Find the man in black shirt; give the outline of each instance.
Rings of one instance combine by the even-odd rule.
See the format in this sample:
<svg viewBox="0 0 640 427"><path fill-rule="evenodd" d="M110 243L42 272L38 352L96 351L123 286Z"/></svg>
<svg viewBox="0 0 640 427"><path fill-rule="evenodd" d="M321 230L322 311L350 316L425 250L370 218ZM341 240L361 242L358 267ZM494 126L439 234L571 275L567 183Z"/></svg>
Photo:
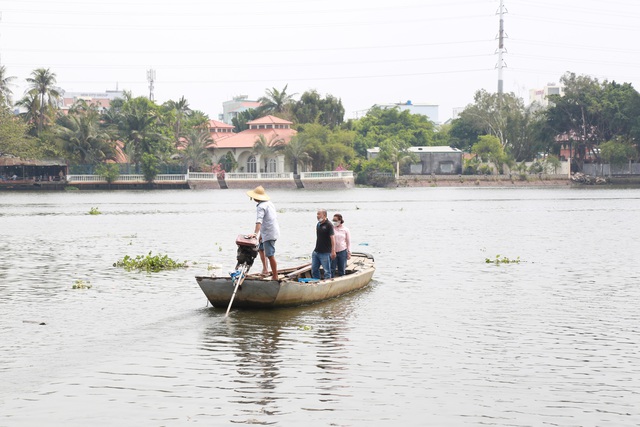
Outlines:
<svg viewBox="0 0 640 427"><path fill-rule="evenodd" d="M321 209L317 211L318 222L316 228L317 239L315 248L312 254L312 277L316 279L321 279L320 266L322 266L324 273L324 279L331 279L331 260L336 257L334 231L331 222L327 220L327 210Z"/></svg>

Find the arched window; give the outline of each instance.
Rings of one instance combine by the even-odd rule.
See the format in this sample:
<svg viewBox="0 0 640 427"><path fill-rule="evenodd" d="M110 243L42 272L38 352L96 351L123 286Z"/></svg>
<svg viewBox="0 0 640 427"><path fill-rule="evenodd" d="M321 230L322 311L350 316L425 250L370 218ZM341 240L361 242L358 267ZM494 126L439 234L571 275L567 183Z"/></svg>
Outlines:
<svg viewBox="0 0 640 427"><path fill-rule="evenodd" d="M267 172L272 173L276 173L277 171L277 163L275 159L269 159L268 162L268 168Z"/></svg>
<svg viewBox="0 0 640 427"><path fill-rule="evenodd" d="M252 155L248 158L247 163L247 172L250 173L256 173L257 169L256 168L256 159L254 155Z"/></svg>

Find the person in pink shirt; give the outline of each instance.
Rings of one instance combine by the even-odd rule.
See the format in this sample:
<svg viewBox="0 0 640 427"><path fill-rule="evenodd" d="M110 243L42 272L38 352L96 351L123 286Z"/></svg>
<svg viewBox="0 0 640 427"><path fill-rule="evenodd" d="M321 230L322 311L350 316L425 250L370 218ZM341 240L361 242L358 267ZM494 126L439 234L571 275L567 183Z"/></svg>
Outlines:
<svg viewBox="0 0 640 427"><path fill-rule="evenodd" d="M335 245L336 257L331 260L331 268L333 272L333 277L339 276L343 276L345 272L347 261L351 257L351 253L350 249L351 245L350 238L350 232L348 228L344 226L344 221L342 215L338 213L335 213L332 220L335 236Z"/></svg>

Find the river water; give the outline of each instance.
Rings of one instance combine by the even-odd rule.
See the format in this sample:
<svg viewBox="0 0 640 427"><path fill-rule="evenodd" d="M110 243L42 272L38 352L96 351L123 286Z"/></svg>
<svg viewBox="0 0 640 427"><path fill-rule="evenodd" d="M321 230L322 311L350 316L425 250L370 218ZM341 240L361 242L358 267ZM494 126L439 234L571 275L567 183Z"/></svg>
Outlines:
<svg viewBox="0 0 640 427"><path fill-rule="evenodd" d="M307 262L314 243L316 208L342 213L352 233L353 250L373 253L377 270L370 287L342 298L310 306L272 311L235 311L225 320L223 310L209 307L194 278L197 274L226 274L235 264L235 235L252 231L255 207L242 190L123 192L0 193L0 426L162 426L254 424L260 425L351 426L392 425L423 426L625 426L640 425L640 303L639 241L635 233L640 215L640 189L576 189L416 188L333 191L269 190L277 209L282 232L276 252L281 268ZM127 271L112 266L125 255L143 255L150 252L189 262L190 268L150 274ZM498 256L521 262L498 265L484 261ZM91 285L91 289L71 289L78 279ZM103 214L88 215L93 206Z"/></svg>

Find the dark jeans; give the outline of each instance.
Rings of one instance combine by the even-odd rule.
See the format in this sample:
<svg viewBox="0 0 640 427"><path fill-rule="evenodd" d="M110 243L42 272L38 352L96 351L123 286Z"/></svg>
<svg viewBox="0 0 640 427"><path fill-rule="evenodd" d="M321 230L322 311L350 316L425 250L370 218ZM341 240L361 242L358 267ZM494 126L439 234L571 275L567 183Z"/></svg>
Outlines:
<svg viewBox="0 0 640 427"><path fill-rule="evenodd" d="M340 276L344 276L345 272L347 260L347 249L336 253L336 258L331 261L331 269L333 277Z"/></svg>
<svg viewBox="0 0 640 427"><path fill-rule="evenodd" d="M331 260L330 253L319 253L315 251L312 254L312 277L315 279L321 279L320 274L320 266L322 265L324 272L324 279L328 279L331 278Z"/></svg>

